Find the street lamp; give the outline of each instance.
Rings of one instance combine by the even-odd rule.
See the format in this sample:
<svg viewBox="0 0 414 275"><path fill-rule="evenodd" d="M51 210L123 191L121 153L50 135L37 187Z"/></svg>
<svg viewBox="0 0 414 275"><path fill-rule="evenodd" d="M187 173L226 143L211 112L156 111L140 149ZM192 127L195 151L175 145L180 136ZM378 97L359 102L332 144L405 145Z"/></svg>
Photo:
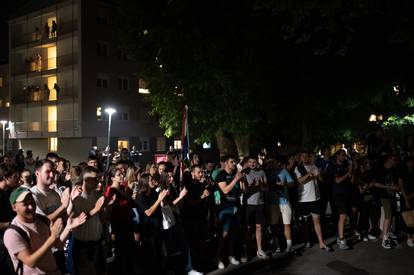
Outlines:
<svg viewBox="0 0 414 275"><path fill-rule="evenodd" d="M117 111L113 108L108 107L108 108L105 109L105 112L109 115L108 126L108 133L107 146L108 150L107 161L107 170L109 169L110 153L110 137L111 121L112 115Z"/></svg>
<svg viewBox="0 0 414 275"><path fill-rule="evenodd" d="M6 120L1 120L0 122L2 125L2 151L4 157L5 154L5 126L7 122Z"/></svg>

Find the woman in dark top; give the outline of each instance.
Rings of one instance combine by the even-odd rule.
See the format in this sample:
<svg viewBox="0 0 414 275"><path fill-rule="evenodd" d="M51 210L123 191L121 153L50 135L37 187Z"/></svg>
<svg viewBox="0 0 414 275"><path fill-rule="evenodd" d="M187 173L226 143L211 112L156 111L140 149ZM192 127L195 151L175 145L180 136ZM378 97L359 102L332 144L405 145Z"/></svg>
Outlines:
<svg viewBox="0 0 414 275"><path fill-rule="evenodd" d="M105 191L105 198L108 200L114 199L114 202L110 205L108 210L110 214L109 216L112 232L112 238L114 239L115 253L115 268L122 274L132 274L134 245L134 232L136 232L136 228L134 225L134 214L133 209L135 206L129 191L127 186L123 185L124 175L121 169L117 168L110 169L109 175L110 185L108 185Z"/></svg>

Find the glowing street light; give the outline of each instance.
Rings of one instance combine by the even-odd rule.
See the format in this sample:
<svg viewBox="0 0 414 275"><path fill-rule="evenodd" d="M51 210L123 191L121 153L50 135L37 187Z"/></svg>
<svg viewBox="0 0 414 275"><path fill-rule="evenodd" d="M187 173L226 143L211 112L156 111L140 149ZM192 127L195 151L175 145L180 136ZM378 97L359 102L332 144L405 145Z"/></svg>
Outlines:
<svg viewBox="0 0 414 275"><path fill-rule="evenodd" d="M107 170L109 169L110 157L110 139L111 121L112 116L116 111L116 109L109 107L105 109L105 112L109 115L108 126L108 132L107 147L108 151L107 160Z"/></svg>

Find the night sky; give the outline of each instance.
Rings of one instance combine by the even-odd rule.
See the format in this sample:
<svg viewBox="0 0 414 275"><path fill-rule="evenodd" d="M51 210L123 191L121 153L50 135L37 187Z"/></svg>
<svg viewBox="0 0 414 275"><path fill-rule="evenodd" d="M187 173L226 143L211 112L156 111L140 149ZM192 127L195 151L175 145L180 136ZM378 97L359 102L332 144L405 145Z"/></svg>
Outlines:
<svg viewBox="0 0 414 275"><path fill-rule="evenodd" d="M2 6L0 14L0 37L1 35L0 44L0 63L7 63L8 61L8 22L7 24L8 19L17 9L25 4L31 0L4 0L6 1L2 1Z"/></svg>

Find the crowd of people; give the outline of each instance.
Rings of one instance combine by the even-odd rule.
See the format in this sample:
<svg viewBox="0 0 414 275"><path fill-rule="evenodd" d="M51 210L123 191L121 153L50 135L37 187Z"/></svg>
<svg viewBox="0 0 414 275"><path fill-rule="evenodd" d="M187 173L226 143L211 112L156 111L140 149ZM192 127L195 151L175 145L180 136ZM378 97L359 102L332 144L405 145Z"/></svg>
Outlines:
<svg viewBox="0 0 414 275"><path fill-rule="evenodd" d="M44 160L35 161L32 156L24 157L22 150L15 157L5 155L0 165L0 228L1 268L8 266L11 274L109 274L114 270L118 274L198 274L246 262L254 257L267 259L275 253L294 252L294 245L303 243L306 248L315 245L327 253L352 248L351 238L363 241L378 241L378 249L391 249L403 241L409 247L414 247L414 229L406 225L400 213L414 208L414 136L409 136L406 148L397 147L385 134L381 127L367 141L366 152L343 148L333 153L330 146L322 147L319 153L304 150L290 155L271 158L262 152L258 156L238 157L230 155L222 156L218 161L201 159L200 155L193 152L185 163L179 151L168 152L168 160L138 167L126 148L115 161L105 168L105 159L91 153L87 160L75 166L55 153L49 153ZM336 243L327 243L326 238L333 233L338 237Z"/></svg>

